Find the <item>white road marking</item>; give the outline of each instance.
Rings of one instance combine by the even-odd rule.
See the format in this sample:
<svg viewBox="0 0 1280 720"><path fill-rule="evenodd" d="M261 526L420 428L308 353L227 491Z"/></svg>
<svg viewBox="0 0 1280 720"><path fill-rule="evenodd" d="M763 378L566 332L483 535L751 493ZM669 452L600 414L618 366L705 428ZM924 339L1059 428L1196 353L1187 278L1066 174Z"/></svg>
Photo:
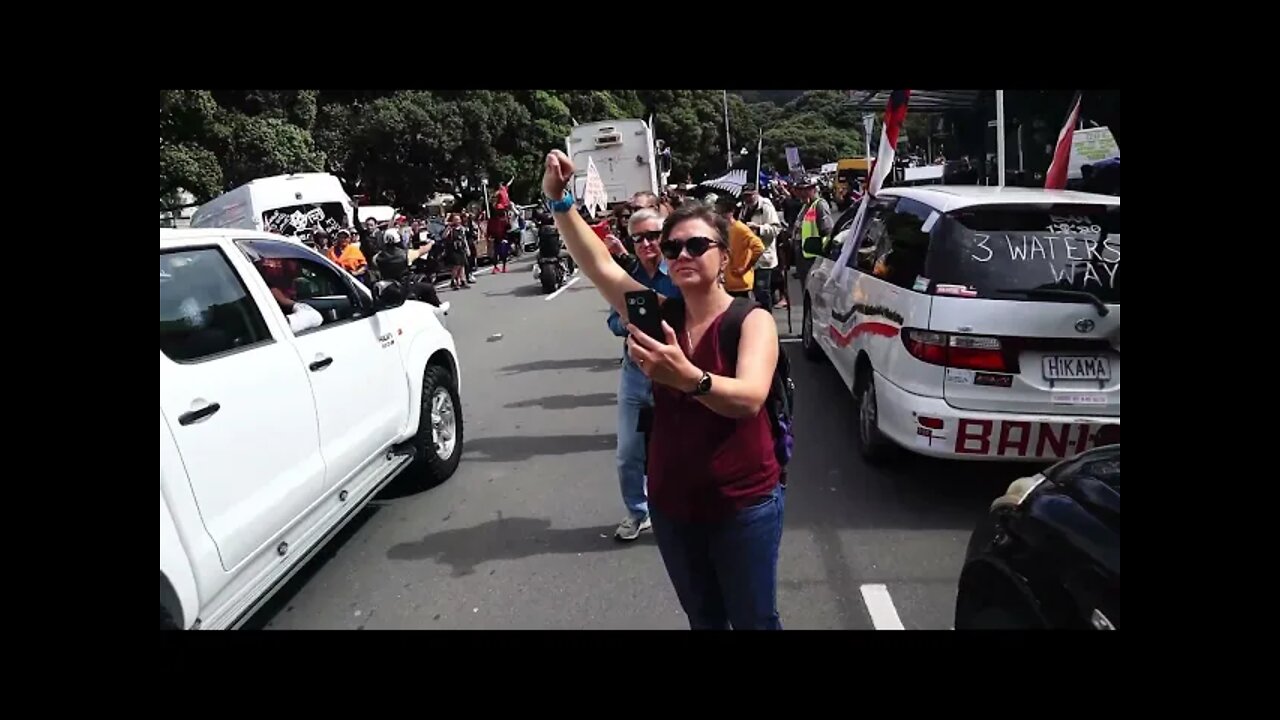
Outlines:
<svg viewBox="0 0 1280 720"><path fill-rule="evenodd" d="M905 629L894 606L886 585L882 584L865 584L860 587L864 601L876 630L901 630Z"/></svg>
<svg viewBox="0 0 1280 720"><path fill-rule="evenodd" d="M549 301L553 300L570 287L581 279L582 275L576 275L566 282L562 287L546 297L545 300Z"/></svg>

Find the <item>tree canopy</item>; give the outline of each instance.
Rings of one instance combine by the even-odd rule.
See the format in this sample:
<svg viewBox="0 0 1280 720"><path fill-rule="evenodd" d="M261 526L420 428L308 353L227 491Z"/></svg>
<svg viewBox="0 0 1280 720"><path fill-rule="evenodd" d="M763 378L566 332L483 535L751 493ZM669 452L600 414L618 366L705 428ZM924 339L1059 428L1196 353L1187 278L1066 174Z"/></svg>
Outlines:
<svg viewBox="0 0 1280 720"><path fill-rule="evenodd" d="M673 153L673 181L696 181L725 172L728 151L737 162L744 148L753 166L758 130L764 128L764 167L785 168L784 145L796 144L806 165L813 167L863 149L859 119L840 112L838 90L756 96L749 104L738 91L728 94L732 149L725 139L723 95L718 90L579 90L455 91L243 90L239 91L165 90L160 93L160 191L162 207L183 188L201 202L256 177L293 172L326 171L338 176L351 194L367 194L373 202L415 203L438 191L460 192L459 180L468 178L473 195L478 177L487 176L492 186L512 178L512 198L530 200L537 195L544 153L562 146L574 122L654 116L656 137L666 140Z"/></svg>
<svg viewBox="0 0 1280 720"><path fill-rule="evenodd" d="M795 144L807 169L865 152L861 114L846 107L844 91L729 91L728 104L731 137L726 141L722 90L671 90L359 91L347 90L241 91L162 90L160 94L160 191L162 208L183 188L201 202L256 177L293 172L326 171L338 176L350 194L365 194L375 203L412 204L443 190L475 199L479 177L488 177L493 187L512 178L511 197L530 202L537 196L544 154L551 148L562 148L573 124L624 118L654 118L655 137L665 140L673 154L672 182L694 182L723 173L730 158L737 167L754 167L758 132L763 129L763 168L786 170L785 146ZM928 116L908 113L905 132L912 144L923 145L928 131ZM1053 96L1042 103L1054 113L1065 113L1065 101ZM1044 123L1037 135L1056 133L1054 123ZM470 182L464 193L460 180Z"/></svg>

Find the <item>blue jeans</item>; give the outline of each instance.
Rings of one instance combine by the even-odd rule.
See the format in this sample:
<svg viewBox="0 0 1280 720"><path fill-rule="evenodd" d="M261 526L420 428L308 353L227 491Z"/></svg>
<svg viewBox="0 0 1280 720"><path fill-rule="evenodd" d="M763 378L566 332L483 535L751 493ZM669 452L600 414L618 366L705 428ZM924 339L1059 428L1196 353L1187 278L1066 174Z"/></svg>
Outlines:
<svg viewBox="0 0 1280 720"><path fill-rule="evenodd" d="M641 410L653 406L651 381L628 357L624 357L620 379L617 408L617 440L616 459L622 499L631 516L639 520L649 516L646 487L646 462L647 452L645 434L637 430Z"/></svg>
<svg viewBox="0 0 1280 720"><path fill-rule="evenodd" d="M785 490L779 485L765 502L739 511L727 519L713 523L681 522L663 515L655 509L652 513L653 530L667 571L693 630L735 629L781 630L776 598L778 557L783 525Z"/></svg>

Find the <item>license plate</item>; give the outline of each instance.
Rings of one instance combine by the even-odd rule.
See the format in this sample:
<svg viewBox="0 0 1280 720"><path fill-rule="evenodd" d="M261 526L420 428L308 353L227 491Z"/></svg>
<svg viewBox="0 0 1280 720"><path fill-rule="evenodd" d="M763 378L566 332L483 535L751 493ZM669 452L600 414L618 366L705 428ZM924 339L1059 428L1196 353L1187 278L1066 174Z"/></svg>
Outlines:
<svg viewBox="0 0 1280 720"><path fill-rule="evenodd" d="M1043 377L1047 380L1111 380L1110 359L1103 356L1047 356L1042 358Z"/></svg>

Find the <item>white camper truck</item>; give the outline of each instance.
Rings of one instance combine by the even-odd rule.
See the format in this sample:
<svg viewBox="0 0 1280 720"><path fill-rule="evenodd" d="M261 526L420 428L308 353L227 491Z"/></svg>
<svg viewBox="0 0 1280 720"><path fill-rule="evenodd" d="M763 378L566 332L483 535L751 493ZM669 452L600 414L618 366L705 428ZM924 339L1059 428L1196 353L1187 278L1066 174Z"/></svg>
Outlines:
<svg viewBox="0 0 1280 720"><path fill-rule="evenodd" d="M325 173L302 173L255 179L205 203L191 216L191 228L230 228L270 232L287 236L300 235L320 228L330 232L352 225L352 202L335 176Z"/></svg>
<svg viewBox="0 0 1280 720"><path fill-rule="evenodd" d="M657 172L652 129L642 119L621 119L582 124L574 127L566 141L566 151L575 166L573 193L581 200L585 186L589 156L600 175L608 196L607 204L626 202L638 191L658 192Z"/></svg>

